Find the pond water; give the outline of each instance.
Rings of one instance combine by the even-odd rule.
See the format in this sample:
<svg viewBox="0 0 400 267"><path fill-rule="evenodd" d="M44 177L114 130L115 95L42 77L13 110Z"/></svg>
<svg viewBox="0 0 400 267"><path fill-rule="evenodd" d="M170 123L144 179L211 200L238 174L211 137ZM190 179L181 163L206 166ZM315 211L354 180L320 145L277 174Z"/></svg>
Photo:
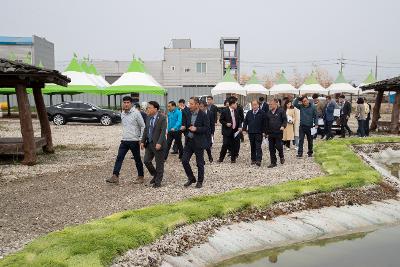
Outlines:
<svg viewBox="0 0 400 267"><path fill-rule="evenodd" d="M392 227L380 229L372 232L352 234L345 236L292 245L290 246L267 250L239 256L217 264L214 266L256 267L266 266L305 267L312 267L316 266L331 267L335 267L339 266L344 267L378 267L396 267L400 266L400 226L392 226Z"/></svg>
<svg viewBox="0 0 400 267"><path fill-rule="evenodd" d="M379 152L372 155L372 158L381 165L381 167L385 168L391 175L395 177L400 178L400 150L393 150L391 147L384 149Z"/></svg>

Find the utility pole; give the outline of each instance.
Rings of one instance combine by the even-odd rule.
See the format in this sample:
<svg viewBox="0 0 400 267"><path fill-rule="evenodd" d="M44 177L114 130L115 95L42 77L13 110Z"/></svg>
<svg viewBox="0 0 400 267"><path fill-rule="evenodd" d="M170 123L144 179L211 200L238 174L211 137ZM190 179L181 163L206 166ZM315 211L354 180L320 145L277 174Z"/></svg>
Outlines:
<svg viewBox="0 0 400 267"><path fill-rule="evenodd" d="M341 54L340 63L340 71L342 74L343 68L343 54Z"/></svg>
<svg viewBox="0 0 400 267"><path fill-rule="evenodd" d="M378 58L376 55L375 68L375 78L377 81L377 77L378 65Z"/></svg>

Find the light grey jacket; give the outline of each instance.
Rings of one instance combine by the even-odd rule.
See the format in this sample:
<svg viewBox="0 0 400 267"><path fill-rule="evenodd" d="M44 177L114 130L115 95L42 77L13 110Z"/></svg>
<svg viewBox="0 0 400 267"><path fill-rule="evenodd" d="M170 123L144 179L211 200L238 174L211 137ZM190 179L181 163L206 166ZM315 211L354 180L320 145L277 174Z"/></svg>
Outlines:
<svg viewBox="0 0 400 267"><path fill-rule="evenodd" d="M365 111L365 107L364 104L358 104L356 108L356 112L355 117L356 115L357 120L366 120L366 115L367 115Z"/></svg>
<svg viewBox="0 0 400 267"><path fill-rule="evenodd" d="M123 141L140 141L142 137L144 131L145 125L143 118L140 112L134 108L131 109L131 110L127 112L123 111L121 114L121 122L123 127L122 138Z"/></svg>

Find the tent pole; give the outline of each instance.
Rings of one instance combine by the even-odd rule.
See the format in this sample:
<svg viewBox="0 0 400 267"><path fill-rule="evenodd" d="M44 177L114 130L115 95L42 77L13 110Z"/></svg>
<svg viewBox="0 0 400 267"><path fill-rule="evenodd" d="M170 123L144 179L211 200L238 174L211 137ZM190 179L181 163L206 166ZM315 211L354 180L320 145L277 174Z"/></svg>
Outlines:
<svg viewBox="0 0 400 267"><path fill-rule="evenodd" d="M10 96L11 95L7 94L7 115L10 116L11 116L11 112L10 101Z"/></svg>
<svg viewBox="0 0 400 267"><path fill-rule="evenodd" d="M50 106L54 105L53 104L53 95L51 94L49 95L50 99Z"/></svg>
<svg viewBox="0 0 400 267"><path fill-rule="evenodd" d="M64 102L64 94L61 94L61 101Z"/></svg>
<svg viewBox="0 0 400 267"><path fill-rule="evenodd" d="M70 95L71 101L73 101L73 95L72 94Z"/></svg>
<svg viewBox="0 0 400 267"><path fill-rule="evenodd" d="M111 109L110 96L111 95L107 95L108 105L108 109Z"/></svg>
<svg viewBox="0 0 400 267"><path fill-rule="evenodd" d="M114 98L114 109L117 110L117 96L115 93Z"/></svg>

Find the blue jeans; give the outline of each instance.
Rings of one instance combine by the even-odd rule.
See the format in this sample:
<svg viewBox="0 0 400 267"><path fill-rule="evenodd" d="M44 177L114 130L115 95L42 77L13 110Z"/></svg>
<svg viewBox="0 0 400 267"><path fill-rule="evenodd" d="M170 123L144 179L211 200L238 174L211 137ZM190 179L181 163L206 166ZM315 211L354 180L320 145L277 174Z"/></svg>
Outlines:
<svg viewBox="0 0 400 267"><path fill-rule="evenodd" d="M358 131L357 131L360 137L365 137L366 135L365 131L365 127L366 121L364 120L358 120Z"/></svg>
<svg viewBox="0 0 400 267"><path fill-rule="evenodd" d="M128 151L131 150L135 161L138 174L138 176L144 176L144 170L143 165L140 154L140 148L139 141L121 141L118 151L118 153L114 167L113 174L119 176L120 171L125 157Z"/></svg>

